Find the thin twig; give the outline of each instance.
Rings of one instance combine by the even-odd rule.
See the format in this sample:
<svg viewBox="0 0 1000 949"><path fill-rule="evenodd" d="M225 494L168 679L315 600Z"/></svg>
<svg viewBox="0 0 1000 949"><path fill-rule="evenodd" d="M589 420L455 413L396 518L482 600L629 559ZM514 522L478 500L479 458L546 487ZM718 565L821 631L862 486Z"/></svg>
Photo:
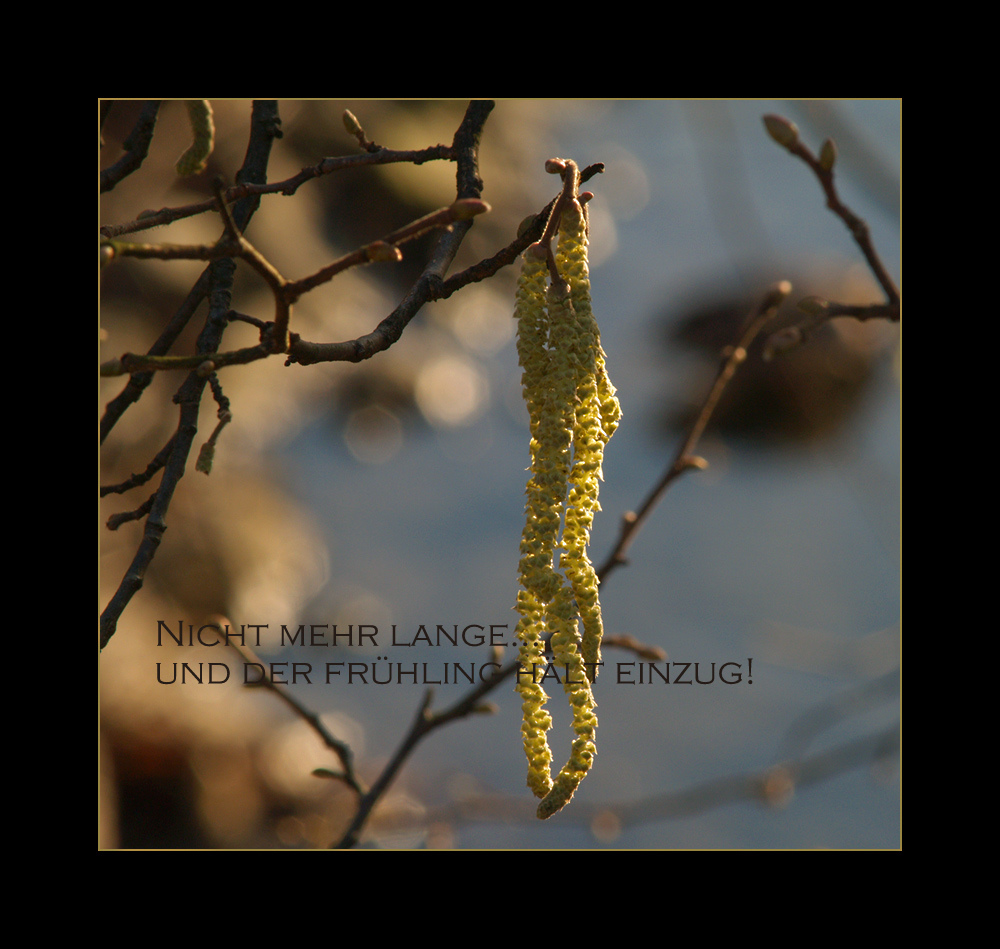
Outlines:
<svg viewBox="0 0 1000 949"><path fill-rule="evenodd" d="M835 184L833 171L837 155L836 146L830 138L825 140L817 157L801 140L798 128L790 121L778 115L765 115L763 121L767 132L776 142L802 161L813 171L825 195L827 207L843 221L861 250L872 271L887 297L889 308L880 314L892 321L900 321L900 293L872 242L868 225L841 201ZM839 305L839 312L830 315L855 315L847 305Z"/></svg>
<svg viewBox="0 0 1000 949"><path fill-rule="evenodd" d="M626 554L632 542L671 484L691 468L704 469L708 462L693 454L725 390L738 368L745 360L751 343L776 313L778 308L791 291L791 284L783 280L772 287L748 316L738 341L725 352L719 371L698 415L670 466L636 512L628 512L623 516L618 542L597 573L602 583L613 570L627 563Z"/></svg>
<svg viewBox="0 0 1000 949"><path fill-rule="evenodd" d="M242 197L230 216L227 204L229 194L217 183L214 207L223 217L226 231L216 245L182 248L159 245L133 245L110 242L111 254L122 252L138 256L211 259L207 280L199 281L200 293L189 298L192 308L207 290L210 298L209 313L193 356L169 356L166 350L138 358L128 353L101 366L102 376L130 373L129 395L118 402L113 415L106 413L101 435L105 435L129 405L138 399L148 382L143 374L155 369L176 368L191 371L173 400L181 407L178 428L167 459L163 459L161 484L152 498L142 540L127 572L101 617L100 643L102 649L114 634L121 613L140 587L166 528L165 516L179 479L184 475L198 420L199 409L205 385L220 366L253 361L275 352L289 351L289 363L296 361L288 343L291 308L303 288L288 281L242 236L264 190ZM456 201L448 208L389 235L397 242L407 241L435 226L446 229L417 284L376 333L380 351L393 343L423 304L434 298L474 216L489 208L481 199L482 182L478 170L478 149L483 126L494 104L488 101L471 102L450 146L433 157L448 157L456 161ZM231 310L230 286L237 256L245 260L263 277L275 297L275 319L258 346L228 353L218 353ZM251 138L243 168L237 175L237 185L259 186L265 179L271 141L281 135L276 103L254 103ZM374 254L370 246L365 249L365 260L380 259L381 247ZM407 158L416 163L432 158L429 152ZM291 193L299 185L286 183L285 193ZM333 275L321 272L322 282Z"/></svg>
<svg viewBox="0 0 1000 949"><path fill-rule="evenodd" d="M100 190L103 194L113 189L120 181L140 168L146 157L155 127L161 101L150 101L144 105L135 126L123 143L125 154L111 166L100 173Z"/></svg>
<svg viewBox="0 0 1000 949"><path fill-rule="evenodd" d="M362 796L366 795L366 788L354 770L353 753L349 745L333 736L322 722L320 716L302 703L290 692L283 688L264 672L259 680L252 683L256 687L265 688L273 693L286 704L316 732L326 746L336 754L343 768L343 773L332 774ZM236 651L244 661L264 669L264 665L256 654L247 646L224 634L228 645ZM227 623L223 620L218 623L220 630Z"/></svg>
<svg viewBox="0 0 1000 949"><path fill-rule="evenodd" d="M695 784L682 790L667 792L628 802L579 802L565 812L564 823L588 828L596 834L614 837L627 828L666 821L688 819L724 807L747 803L756 803L772 807L782 807L795 792L827 781L840 775L896 759L899 753L900 732L898 725L837 745L833 748L746 773L730 775ZM432 810L421 816L421 825L461 822L470 823L526 821L534 819L535 806L521 797L482 794ZM412 825L404 824L400 829L411 829Z"/></svg>
<svg viewBox="0 0 1000 949"><path fill-rule="evenodd" d="M305 182L349 168L400 163L420 164L434 160L454 160L451 146L438 145L425 149L413 151L398 151L383 149L370 153L324 159L316 165L305 168L295 175L282 181L265 184L241 183L225 189L224 200L228 206L246 198L275 194L291 197ZM113 238L155 227L164 226L179 220L216 210L215 198L175 208L164 208L154 212L146 212L137 219L123 224L103 226L99 232L104 238Z"/></svg>
<svg viewBox="0 0 1000 949"><path fill-rule="evenodd" d="M436 298L441 275L457 248L454 232L464 225L463 236L471 218L491 210L486 202L475 198L460 199L338 259L309 277L295 281L285 279L236 228L220 197L219 204L226 226L225 234L213 245L140 244L110 241L106 244L115 256L168 260L181 259L209 260L239 258L248 263L266 282L275 300L275 316L265 344L212 355L212 368L249 363L276 353L288 351L288 329L293 304L304 294L352 267L376 261L398 261L401 257L398 247L432 230L444 228L452 239L441 242L450 249L443 257L438 251L424 272L427 279L419 305ZM201 354L186 356L150 355L142 356L127 353L101 364L100 376L109 377L151 370L187 370L200 368L205 361ZM345 344L305 344L296 339L296 353L290 353L289 362L326 361L332 357L310 359L300 354L307 352L341 353Z"/></svg>
<svg viewBox="0 0 1000 949"><path fill-rule="evenodd" d="M492 708L484 705L481 700L501 682L513 675L519 663L510 663L497 674L482 682L448 708L436 713L431 711L433 689L426 692L409 730L391 759L370 789L359 802L358 808L349 826L334 847L338 849L349 849L357 844L362 830L377 803L388 788L409 756L422 739L431 732L453 721L465 718L472 714L491 712Z"/></svg>

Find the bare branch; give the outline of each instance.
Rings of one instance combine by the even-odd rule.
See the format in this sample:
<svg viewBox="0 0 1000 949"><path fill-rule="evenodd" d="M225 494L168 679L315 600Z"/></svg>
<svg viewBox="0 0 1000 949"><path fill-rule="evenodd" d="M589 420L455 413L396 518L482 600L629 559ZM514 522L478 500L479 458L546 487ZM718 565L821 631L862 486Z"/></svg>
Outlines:
<svg viewBox="0 0 1000 949"><path fill-rule="evenodd" d="M627 563L626 554L631 544L671 484L684 473L693 468L702 469L707 467L707 461L693 454L725 390L738 368L745 360L751 343L776 313L778 308L791 291L791 284L784 281L774 285L749 315L738 341L726 350L718 374L693 424L670 466L645 500L637 512L628 512L623 516L619 538L612 552L597 572L602 582L615 569Z"/></svg>
<svg viewBox="0 0 1000 949"><path fill-rule="evenodd" d="M326 746L336 754L344 771L333 775L343 782L360 796L364 796L366 792L365 786L355 771L353 753L349 745L333 736L322 722L320 716L302 703L288 690L284 688L264 672L259 680L251 683L254 687L265 688L273 693L314 730ZM226 643L238 653L244 662L254 664L262 669L266 668L257 655L248 646L226 636ZM223 629L229 624L225 618L219 618L214 622L218 628Z"/></svg>
<svg viewBox="0 0 1000 949"><path fill-rule="evenodd" d="M173 399L181 407L177 431L146 521L142 541L121 583L102 613L100 623L100 649L104 648L113 636L122 612L143 584L146 571L158 548L166 528L166 517L176 486L186 470L188 456L196 433L201 396L209 375L196 372L189 375ZM206 322L197 342L198 353L205 359L218 349L230 307L230 288L234 265L232 260L216 260L209 268L208 291L210 306ZM265 178L271 146L279 126L276 103L262 102L254 105L250 140L241 175L251 180ZM256 207L255 199L248 199L234 210L234 221L243 230Z"/></svg>
<svg viewBox="0 0 1000 949"><path fill-rule="evenodd" d="M780 116L766 115L763 120L767 132L777 143L804 162L812 170L820 184L826 198L827 207L843 221L861 250L873 273L887 296L888 306L877 311L868 310L863 318L877 316L898 322L900 318L900 293L872 243L868 225L840 200L835 184L833 171L837 155L835 144L830 138L824 142L818 157L801 141L798 128L790 121ZM827 318L837 315L857 315L850 307L834 304L839 312L829 314Z"/></svg>

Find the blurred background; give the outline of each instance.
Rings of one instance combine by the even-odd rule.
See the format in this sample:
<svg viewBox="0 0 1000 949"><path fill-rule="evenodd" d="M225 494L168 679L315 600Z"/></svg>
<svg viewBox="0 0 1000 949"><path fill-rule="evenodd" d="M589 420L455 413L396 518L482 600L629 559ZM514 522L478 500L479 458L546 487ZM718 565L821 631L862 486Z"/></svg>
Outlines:
<svg viewBox="0 0 1000 949"><path fill-rule="evenodd" d="M663 649L672 662L752 664L752 683L618 685L612 667L636 656L606 649L607 672L598 681L598 759L570 806L545 824L535 820L521 744L519 703L509 683L488 696L498 709L439 729L418 747L373 818L364 845L403 848L895 848L901 843L896 755L857 755L856 744L888 734L898 720L900 432L898 329L881 323L837 320L797 351L765 364L752 353L699 449L710 465L674 484L601 592L606 630ZM275 696L237 685L157 684L157 664L238 661L214 648L157 646L157 622L199 624L221 614L235 624L375 624L382 630L513 624L528 438L511 317L517 266L423 309L396 345L365 363L285 367L280 358L219 373L235 417L220 437L211 477L190 469L176 491L163 544L101 660L101 847L287 848L329 846L353 812L351 792L310 772L339 763ZM847 230L828 210L812 172L767 137L760 117L774 112L794 121L814 152L828 136L838 143L837 183L842 200L867 222L882 259L899 282L901 102L874 100L498 100L481 139L481 170L491 214L477 218L451 273L497 252L559 189L542 164L555 155L606 168L589 182L594 309L625 417L609 448L590 557L600 565L612 549L623 513L637 508L666 469L747 310L776 279L793 283L790 303L814 293L843 303L884 301ZM354 169L305 184L293 197L265 197L246 236L287 277L298 277L454 199L454 165L434 162ZM451 141L467 101L279 101L284 137L275 143L268 178L279 181L324 158L357 151L340 118L348 107L380 146L408 150ZM206 172L179 180L172 165L191 139L182 102L164 102L144 167L100 199L102 225L206 198L214 173L231 181L247 148L250 100L213 100L218 143ZM317 678L289 688L354 750L360 773L372 782L401 741L423 697L423 685L325 685ZM201 273L200 263L123 260L101 272L101 358L146 350ZM302 298L292 329L312 341L346 340L369 331L394 308L425 263L432 240L407 246L403 263L354 270ZM162 373L101 447L101 484L116 483L143 469L175 429L177 374ZM488 647L280 649L276 634L257 650L266 661L449 662L489 662ZM119 584L141 536L141 521L108 532L107 517L139 506L153 487L101 501L100 608ZM101 168L114 163L143 103L122 100L103 124ZM138 235L142 241L209 242L220 234L217 216L203 215ZM254 275L240 267L232 306L242 313L270 320L271 299ZM562 696L551 699L553 758L561 766L572 740ZM257 342L253 328L235 324L226 336L227 350ZM464 695L461 685L435 686L435 709ZM205 400L197 446L215 427L215 404ZM783 761L818 758L801 782ZM101 380L99 412L125 383ZM174 351L190 352L205 309ZM761 796L736 779L771 775Z"/></svg>

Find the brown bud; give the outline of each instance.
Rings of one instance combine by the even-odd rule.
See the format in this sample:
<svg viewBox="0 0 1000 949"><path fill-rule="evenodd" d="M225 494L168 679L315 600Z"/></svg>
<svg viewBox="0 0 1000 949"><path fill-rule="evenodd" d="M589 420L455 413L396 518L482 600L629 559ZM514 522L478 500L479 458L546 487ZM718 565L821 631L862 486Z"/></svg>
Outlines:
<svg viewBox="0 0 1000 949"><path fill-rule="evenodd" d="M343 123L345 128L348 133L356 137L363 136L364 132L358 120L350 110L345 110L342 117Z"/></svg>
<svg viewBox="0 0 1000 949"><path fill-rule="evenodd" d="M837 157L837 151L836 146L833 140L828 138L822 144L819 157L819 162L822 169L828 172L832 171Z"/></svg>
<svg viewBox="0 0 1000 949"><path fill-rule="evenodd" d="M769 290L764 302L765 308L771 308L780 306L792 291L792 284L785 279L774 284Z"/></svg>
<svg viewBox="0 0 1000 949"><path fill-rule="evenodd" d="M794 795L795 789L795 778L786 767L776 766L768 772L761 783L761 796L764 802L772 807L778 808L786 806Z"/></svg>
<svg viewBox="0 0 1000 949"><path fill-rule="evenodd" d="M794 123L778 115L769 114L763 117L763 122L768 133L774 140L785 148L789 148L795 145L799 138L799 131Z"/></svg>
<svg viewBox="0 0 1000 949"><path fill-rule="evenodd" d="M489 212L492 209L488 203L480 199L470 198L456 200L451 206L451 210L455 220L466 220L483 213Z"/></svg>
<svg viewBox="0 0 1000 949"><path fill-rule="evenodd" d="M797 308L803 312L813 316L823 316L827 311L829 307L829 302L819 296L807 296L798 301Z"/></svg>
<svg viewBox="0 0 1000 949"><path fill-rule="evenodd" d="M401 250L396 246L380 240L365 246L366 255L369 261L378 262L397 262L402 260L403 256Z"/></svg>

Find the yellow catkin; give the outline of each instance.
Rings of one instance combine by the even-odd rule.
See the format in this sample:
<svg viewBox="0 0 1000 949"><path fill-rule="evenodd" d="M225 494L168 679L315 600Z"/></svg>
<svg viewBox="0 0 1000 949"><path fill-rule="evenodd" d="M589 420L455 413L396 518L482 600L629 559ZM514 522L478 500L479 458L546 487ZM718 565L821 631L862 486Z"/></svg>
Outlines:
<svg viewBox="0 0 1000 949"><path fill-rule="evenodd" d="M518 284L515 313L518 323L517 345L522 374L523 395L528 408L531 437L532 474L526 487L525 526L521 543L519 569L520 590L516 607L520 617L515 633L518 638L520 671L516 688L522 699L522 737L528 764L528 785L536 796L545 797L552 785L550 770L552 756L546 737L552 723L551 717L544 707L548 697L537 679L545 665L544 646L544 608L554 593L555 572L552 567L553 553L559 530L559 513L549 501L549 492L543 480L544 453L539 438L545 438L543 417L551 400L546 385L549 369L547 313L545 309L546 265L544 260L529 253L525 255Z"/></svg>
<svg viewBox="0 0 1000 949"><path fill-rule="evenodd" d="M573 595L569 587L563 586L547 612L549 627L552 631L551 646L555 661L562 669L563 688L569 700L573 720L572 726L576 736L572 744L570 757L557 776L551 789L538 806L537 815L540 819L546 819L561 810L569 801L593 764L596 753L596 732L598 721L595 712L596 704L579 649L579 639Z"/></svg>
<svg viewBox="0 0 1000 949"><path fill-rule="evenodd" d="M520 549L517 635L521 668L516 689L522 697L522 735L528 763L528 785L540 800L537 817L547 819L567 804L592 765L596 752L596 707L591 682L596 676L603 631L595 572L586 552L598 500L604 449L622 414L608 377L590 297L585 218L576 194L576 182L567 182L569 193L561 206L559 246L554 260L557 276L549 273L546 247L534 244L524 255L515 308L523 394L529 412L531 472L526 489L525 526ZM550 649L572 712L574 737L569 758L553 782L547 733L553 721L544 706L548 698L541 683L549 675L545 657L545 634L550 633ZM574 165L565 171L577 175Z"/></svg>
<svg viewBox="0 0 1000 949"><path fill-rule="evenodd" d="M574 342L578 368L574 428L574 460L571 474L563 543L566 576L572 585L583 627L581 652L589 678L595 678L601 661L600 643L604 635L596 572L586 553L595 514L600 508L598 499L604 448L617 426L622 412L607 376L599 329L592 310L588 262L588 241L585 217L579 201L573 200L564 208L560 222L560 235L556 260L559 271L569 283L571 300L577 324Z"/></svg>

